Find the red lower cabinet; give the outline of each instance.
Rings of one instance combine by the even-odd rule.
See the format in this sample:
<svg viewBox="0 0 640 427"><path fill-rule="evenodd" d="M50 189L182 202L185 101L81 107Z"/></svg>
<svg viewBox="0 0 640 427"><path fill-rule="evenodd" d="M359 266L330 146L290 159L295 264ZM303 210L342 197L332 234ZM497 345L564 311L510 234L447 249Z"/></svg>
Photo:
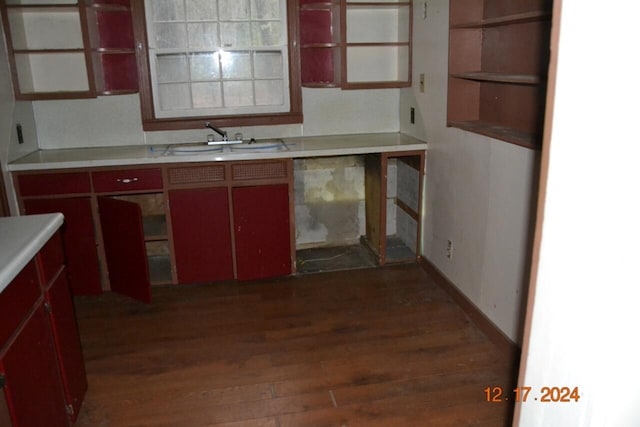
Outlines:
<svg viewBox="0 0 640 427"><path fill-rule="evenodd" d="M75 421L87 389L87 379L74 309L65 267L61 262L60 250L53 250L52 245L60 245L61 240L58 234L41 250L36 259L28 263L0 294L0 312L3 316L0 329L0 427L68 427Z"/></svg>
<svg viewBox="0 0 640 427"><path fill-rule="evenodd" d="M233 266L228 193L227 186L221 187L171 190L169 194L174 250L178 283L192 283L225 280L233 279Z"/></svg>
<svg viewBox="0 0 640 427"><path fill-rule="evenodd" d="M55 349L50 327L44 306L41 302L38 308L24 326L17 337L0 361L0 369L4 377L4 392L10 411L13 415L13 425L17 427L41 426L60 427L70 425L65 402L61 377L58 369Z"/></svg>
<svg viewBox="0 0 640 427"><path fill-rule="evenodd" d="M291 254L289 202L289 190L287 184L241 187L232 188L234 229L236 251L237 279L242 280L248 280L278 276L289 275L292 267Z"/></svg>
<svg viewBox="0 0 640 427"><path fill-rule="evenodd" d="M67 403L72 409L70 414L72 421L76 420L79 411L88 387L87 379L74 308L65 274L60 274L48 290L45 296L50 308L49 313L56 345L58 359Z"/></svg>

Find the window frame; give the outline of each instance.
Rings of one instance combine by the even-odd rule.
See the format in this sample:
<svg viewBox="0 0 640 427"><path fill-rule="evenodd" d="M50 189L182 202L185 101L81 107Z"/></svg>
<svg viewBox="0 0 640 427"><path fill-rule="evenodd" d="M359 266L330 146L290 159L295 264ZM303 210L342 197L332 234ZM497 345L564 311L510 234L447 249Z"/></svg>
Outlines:
<svg viewBox="0 0 640 427"><path fill-rule="evenodd" d="M143 130L148 131L194 129L204 128L204 123L209 122L217 127L230 127L291 124L298 124L303 122L300 68L300 58L298 36L299 21L296 0L286 0L289 73L289 100L290 108L289 112L240 115L208 116L192 116L164 118L156 118L155 113L150 66L146 25L146 17L143 0L135 0L130 3L137 54L137 64L140 102Z"/></svg>

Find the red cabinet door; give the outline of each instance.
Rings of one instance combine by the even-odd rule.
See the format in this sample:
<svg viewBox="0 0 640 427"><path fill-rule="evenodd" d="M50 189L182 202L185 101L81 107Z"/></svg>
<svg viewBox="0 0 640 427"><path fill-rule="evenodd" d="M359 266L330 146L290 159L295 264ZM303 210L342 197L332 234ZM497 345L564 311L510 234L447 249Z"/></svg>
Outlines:
<svg viewBox="0 0 640 427"><path fill-rule="evenodd" d="M65 274L60 274L46 294L46 298L50 305L50 317L57 349L58 360L67 402L73 408L72 421L76 419L88 387L86 373L78 329L73 303Z"/></svg>
<svg viewBox="0 0 640 427"><path fill-rule="evenodd" d="M64 198L60 199L32 199L24 200L25 214L36 214L60 212L64 215L64 223L62 227L62 233L65 252L68 276L73 295L96 295L102 292L97 253L91 204L89 198Z"/></svg>
<svg viewBox="0 0 640 427"><path fill-rule="evenodd" d="M289 215L289 201L288 186L284 184L245 187L237 187L232 189L233 203L234 233L236 248L237 279L242 280L247 280L285 275L291 274L290 220Z"/></svg>
<svg viewBox="0 0 640 427"><path fill-rule="evenodd" d="M147 303L151 302L150 280L145 245L141 210L138 204L126 201L105 197L99 197L98 201L105 254L108 267L111 290L141 301Z"/></svg>
<svg viewBox="0 0 640 427"><path fill-rule="evenodd" d="M27 322L0 362L0 371L4 374L5 382L4 388L7 405L12 415L14 426L69 426L70 422L66 409L62 384L58 369L50 326L44 309L41 304L33 315Z"/></svg>
<svg viewBox="0 0 640 427"><path fill-rule="evenodd" d="M169 192L169 201L173 234L174 252L179 283L190 283L233 279L233 267L228 192L226 187L205 188L173 190Z"/></svg>

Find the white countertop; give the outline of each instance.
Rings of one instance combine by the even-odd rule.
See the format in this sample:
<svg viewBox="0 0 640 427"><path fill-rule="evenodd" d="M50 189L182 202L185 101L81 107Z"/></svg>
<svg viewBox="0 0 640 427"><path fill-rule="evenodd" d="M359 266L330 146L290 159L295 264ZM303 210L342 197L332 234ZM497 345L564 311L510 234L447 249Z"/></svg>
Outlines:
<svg viewBox="0 0 640 427"><path fill-rule="evenodd" d="M54 234L63 223L63 215L59 213L53 214L33 215L25 216L0 218L0 292L2 292Z"/></svg>
<svg viewBox="0 0 640 427"><path fill-rule="evenodd" d="M294 158L317 157L423 150L427 150L427 143L407 135L396 133L383 133L377 134L342 135L332 136L283 138L289 149L285 151L267 152L249 150L233 151L227 147L218 151L195 152L176 154L169 152L166 145L142 146L127 146L103 148L84 148L74 149L40 150L14 161L7 166L10 171L21 171L74 168L131 165L170 163L248 160L278 158Z"/></svg>

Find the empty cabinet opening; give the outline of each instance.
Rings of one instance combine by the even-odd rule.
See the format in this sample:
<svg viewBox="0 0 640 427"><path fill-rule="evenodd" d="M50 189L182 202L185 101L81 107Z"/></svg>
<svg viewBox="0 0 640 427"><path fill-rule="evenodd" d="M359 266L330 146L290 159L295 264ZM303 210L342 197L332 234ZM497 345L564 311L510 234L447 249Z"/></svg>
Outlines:
<svg viewBox="0 0 640 427"><path fill-rule="evenodd" d="M294 168L297 272L303 273L372 267L397 262L415 262L419 255L421 198L424 163L424 153L406 153L376 154L295 160Z"/></svg>

